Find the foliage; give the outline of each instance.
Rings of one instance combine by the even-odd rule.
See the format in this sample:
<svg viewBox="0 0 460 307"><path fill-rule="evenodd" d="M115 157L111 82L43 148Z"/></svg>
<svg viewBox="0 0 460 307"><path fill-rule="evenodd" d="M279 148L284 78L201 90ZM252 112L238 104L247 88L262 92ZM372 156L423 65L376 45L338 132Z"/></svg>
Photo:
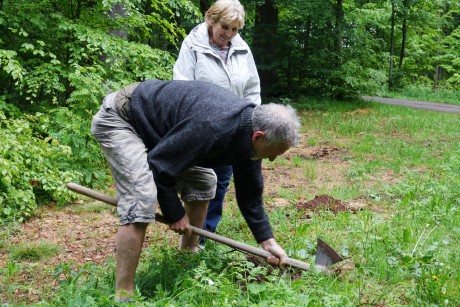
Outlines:
<svg viewBox="0 0 460 307"><path fill-rule="evenodd" d="M334 302L338 304L348 302L347 296L328 293L328 286L324 284L324 278L317 276L320 284L325 288L316 287L314 291L319 291L322 297L313 294L311 289L299 291L302 284L300 280L296 283L292 283L289 279L289 275L279 270L268 270L233 254L226 254L215 246L209 245L208 249L198 255L186 254L178 255L177 251L169 249L158 251L150 250L146 265L140 269L140 276L136 281L137 286L136 290L137 294L134 298L135 304L144 306L199 305L214 305L225 306L229 305L250 306L254 304L277 306L297 306L307 303ZM67 272L65 281L61 283L60 295L51 303L68 306L80 305L98 306L106 304L113 304L113 284L111 263L110 270L87 265L81 270ZM56 272L61 274L70 268L63 264Z"/></svg>
<svg viewBox="0 0 460 307"><path fill-rule="evenodd" d="M87 1L71 2L58 0L22 1L2 1L0 5L0 82L2 89L0 100L1 129L4 136L1 149L0 220L21 220L32 215L38 204L54 201L62 204L72 199L64 184L73 180L91 186L101 186L110 180L103 155L90 133L90 121L98 109L102 98L106 93L133 82L149 78L170 79L173 58L169 52L155 47L173 46L185 33L174 21L180 13L186 18L197 18L196 9L186 1L124 1L108 0L101 2ZM111 8L120 4L123 6L122 15L109 16ZM114 35L112 29L126 33L126 37ZM161 34L150 40L153 31Z"/></svg>
<svg viewBox="0 0 460 307"><path fill-rule="evenodd" d="M0 130L3 137L2 144L0 148L0 162L1 168L0 179L0 222L15 220L20 222L31 216L39 203L46 203L54 200L60 203L68 202L72 197L65 187L65 183L71 181L78 181L81 176L77 171L62 168L62 163L69 161L71 151L69 147L61 144L55 139L47 135L47 126L50 119L43 114L28 115L21 118L7 118L4 112L0 111ZM17 109L0 101L0 107L11 110L10 114L18 113Z"/></svg>
<svg viewBox="0 0 460 307"><path fill-rule="evenodd" d="M382 94L388 87L389 78L391 17L391 3L395 5L395 20L393 85L399 90L415 85L428 86L433 88L452 89L458 88L458 60L460 56L458 45L458 32L460 21L460 3L449 1L304 1L287 1L279 0L270 2L279 8L279 17L278 30L271 39L280 45L280 54L265 63L257 63L261 69L276 67L277 75L281 81L279 92L283 95L294 95L311 94L329 97L347 98L362 94ZM340 12L339 2L343 5L343 19ZM248 29L243 31L251 33L251 22ZM253 9L255 2L246 7ZM268 1L258 1L259 5Z"/></svg>

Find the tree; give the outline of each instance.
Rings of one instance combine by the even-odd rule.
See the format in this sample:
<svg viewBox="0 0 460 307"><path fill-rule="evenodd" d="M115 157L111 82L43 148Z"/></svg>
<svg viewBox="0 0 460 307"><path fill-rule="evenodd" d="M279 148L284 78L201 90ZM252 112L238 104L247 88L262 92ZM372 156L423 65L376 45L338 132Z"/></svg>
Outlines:
<svg viewBox="0 0 460 307"><path fill-rule="evenodd" d="M257 65L262 87L262 94L266 96L276 94L278 91L278 75L277 70L279 65L277 61L279 54L278 44L274 43L278 40L278 9L275 2L272 0L266 0L256 5L255 20L252 51L253 50L255 61Z"/></svg>
<svg viewBox="0 0 460 307"><path fill-rule="evenodd" d="M394 38L395 18L396 11L395 10L395 5L394 1L391 1L391 24L390 45L390 61L388 85L389 85L389 90L391 91L393 87L393 78L394 58L394 44L395 46Z"/></svg>
<svg viewBox="0 0 460 307"><path fill-rule="evenodd" d="M335 60L337 66L340 66L342 59L342 49L343 41L342 41L344 17L343 4L342 0L337 0L336 2L336 6L335 10L336 12L336 16L334 30L334 37L335 41L334 42L336 58Z"/></svg>
<svg viewBox="0 0 460 307"><path fill-rule="evenodd" d="M200 2L200 11L203 16L204 16L207 10L209 9L210 5L210 1L208 0L202 0L198 1Z"/></svg>

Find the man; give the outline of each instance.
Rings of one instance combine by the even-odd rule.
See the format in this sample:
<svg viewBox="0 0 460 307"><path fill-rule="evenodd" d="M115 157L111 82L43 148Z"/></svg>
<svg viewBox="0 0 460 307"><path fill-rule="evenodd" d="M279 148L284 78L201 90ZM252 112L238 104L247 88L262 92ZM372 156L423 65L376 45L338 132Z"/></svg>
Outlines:
<svg viewBox="0 0 460 307"><path fill-rule="evenodd" d="M258 106L246 102L222 87L201 81L170 81L148 80L141 83L133 84L117 92L108 95L92 123L92 133L101 145L111 167L117 193L120 224L116 239L116 281L117 297L123 299L133 295L135 270L138 264L147 225L154 221L157 201L165 218L170 224L170 229L182 235L180 248L197 251L197 236L191 234L190 225L201 228L205 219L209 200L214 198L216 179L211 167L233 165L235 190L238 205L257 242L275 256L267 260L276 265L283 265L287 257L285 252L276 242L262 202L263 180L261 169L261 159L266 158L272 160L297 143L300 124L297 115L292 107L273 104Z"/></svg>

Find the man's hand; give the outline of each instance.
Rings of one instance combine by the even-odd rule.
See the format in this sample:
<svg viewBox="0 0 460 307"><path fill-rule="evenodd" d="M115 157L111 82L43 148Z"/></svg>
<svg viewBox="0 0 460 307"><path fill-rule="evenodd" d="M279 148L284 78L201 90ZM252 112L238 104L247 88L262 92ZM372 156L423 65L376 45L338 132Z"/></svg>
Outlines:
<svg viewBox="0 0 460 307"><path fill-rule="evenodd" d="M272 238L267 240L260 243L263 249L271 253L276 257L269 257L267 258L268 262L269 262L280 267L281 267L285 266L287 259L288 258L286 253L278 244L274 238Z"/></svg>
<svg viewBox="0 0 460 307"><path fill-rule="evenodd" d="M169 228L175 232L182 235L190 236L192 233L190 227L189 219L187 215L183 215L185 216L180 220L176 222L169 225Z"/></svg>

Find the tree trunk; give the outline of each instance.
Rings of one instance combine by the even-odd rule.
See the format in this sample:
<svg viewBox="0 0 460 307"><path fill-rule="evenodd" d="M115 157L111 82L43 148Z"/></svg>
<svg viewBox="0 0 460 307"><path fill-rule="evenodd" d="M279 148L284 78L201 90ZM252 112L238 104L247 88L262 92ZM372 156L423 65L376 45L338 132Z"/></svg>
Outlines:
<svg viewBox="0 0 460 307"><path fill-rule="evenodd" d="M303 42L302 57L307 60L309 50L311 50L311 42L310 42L312 35L312 21L310 17L308 17L308 19L305 23L305 29L303 29L305 35L303 35ZM302 66L297 68L298 76L297 88L301 88L301 87L308 75L308 69L310 68L305 65Z"/></svg>
<svg viewBox="0 0 460 307"><path fill-rule="evenodd" d="M439 81L442 80L443 76L443 70L441 66L437 65L435 69L434 84L434 89L437 89L439 85Z"/></svg>
<svg viewBox="0 0 460 307"><path fill-rule="evenodd" d="M405 50L407 34L407 20L406 16L403 20L402 31L402 39L401 50L400 55L398 68L401 69L405 54Z"/></svg>
<svg viewBox="0 0 460 307"><path fill-rule="evenodd" d="M275 95L278 91L277 87L279 86L278 74L277 70L278 66L276 59L278 59L279 48L277 43L278 17L278 9L274 4L274 0L267 0L261 5L256 5L256 11L254 31L253 45L252 49L260 78L261 81L262 95L267 96Z"/></svg>
<svg viewBox="0 0 460 307"><path fill-rule="evenodd" d="M126 16L126 12L125 9L122 4L118 3L113 6L108 12L109 18L113 19L117 18L117 15L124 18ZM126 39L127 39L127 32L123 30L115 29L111 29L110 32L111 35ZM110 55L106 54L103 54L100 58L102 62L107 62L109 59L113 61L114 57ZM108 65L109 67L112 66L113 62L110 62ZM107 81L103 82L106 83ZM123 59L125 62L124 58Z"/></svg>
<svg viewBox="0 0 460 307"><path fill-rule="evenodd" d="M206 12L209 8L210 7L209 2L208 0L200 0L200 10L204 18Z"/></svg>
<svg viewBox="0 0 460 307"><path fill-rule="evenodd" d="M108 12L111 19L115 19L117 16L117 15L123 18L127 16L126 15L125 9L122 4L118 3L117 3L108 11L110 12ZM127 32L123 30L113 29L109 32L113 35L122 38L126 39L127 37Z"/></svg>
<svg viewBox="0 0 460 307"><path fill-rule="evenodd" d="M337 0L336 5L336 14L335 31L335 36L334 40L336 56L336 66L338 69L341 65L342 59L342 36L343 26L342 28L344 15L343 8L343 4L342 0Z"/></svg>
<svg viewBox="0 0 460 307"><path fill-rule="evenodd" d="M390 92L391 91L393 87L393 77L394 57L394 37L395 17L395 6L394 1L392 1L392 5L391 24L390 45L390 58L389 77L389 81L388 83L389 87Z"/></svg>
<svg viewBox="0 0 460 307"><path fill-rule="evenodd" d="M439 85L439 81L443 78L444 73L443 72L443 68L439 65L437 64L435 68L435 73L434 77L433 88L434 90L438 89ZM439 11L438 18L441 19L443 18L441 17L449 11L449 6L448 4L443 8L444 9ZM444 33L442 25L441 27L440 25L438 29L440 33L440 36L436 39L438 48L440 44L442 38L442 34ZM440 56L444 53L442 51L438 49L436 53L439 57Z"/></svg>

